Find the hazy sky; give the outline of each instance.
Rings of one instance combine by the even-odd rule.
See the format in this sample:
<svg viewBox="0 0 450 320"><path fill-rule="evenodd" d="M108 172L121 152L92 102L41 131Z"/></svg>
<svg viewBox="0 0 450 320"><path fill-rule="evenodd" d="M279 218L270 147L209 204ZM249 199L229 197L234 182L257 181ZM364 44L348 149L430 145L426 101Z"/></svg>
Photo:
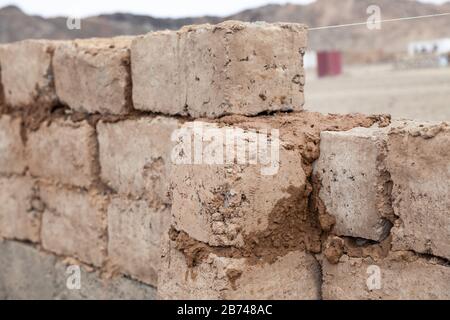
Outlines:
<svg viewBox="0 0 450 320"><path fill-rule="evenodd" d="M0 7L12 4L19 6L28 14L35 14L45 16L55 16L59 15L81 17L102 13L123 12L150 15L158 17L175 17L198 16L208 14L222 16L232 14L244 9L252 8L270 3L308 3L315 0L213 0L124 0L66 0L62 1L52 0L0 0ZM420 0L424 2L442 3L447 0Z"/></svg>

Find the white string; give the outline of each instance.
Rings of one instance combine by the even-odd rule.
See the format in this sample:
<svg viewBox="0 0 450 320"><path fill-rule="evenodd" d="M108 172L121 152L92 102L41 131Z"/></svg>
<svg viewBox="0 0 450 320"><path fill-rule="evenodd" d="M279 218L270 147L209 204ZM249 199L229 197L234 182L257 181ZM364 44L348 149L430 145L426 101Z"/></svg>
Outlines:
<svg viewBox="0 0 450 320"><path fill-rule="evenodd" d="M391 22L409 20L420 19L429 18L433 17L446 16L450 15L450 12L446 13L444 13L427 15L408 17L389 19L383 20L379 20L371 21L370 24L382 23L387 22ZM308 30L311 31L318 30L331 29L347 27L358 26L362 25L366 25L370 22L365 21L367 22L362 22L345 24L337 25L325 26L309 28Z"/></svg>

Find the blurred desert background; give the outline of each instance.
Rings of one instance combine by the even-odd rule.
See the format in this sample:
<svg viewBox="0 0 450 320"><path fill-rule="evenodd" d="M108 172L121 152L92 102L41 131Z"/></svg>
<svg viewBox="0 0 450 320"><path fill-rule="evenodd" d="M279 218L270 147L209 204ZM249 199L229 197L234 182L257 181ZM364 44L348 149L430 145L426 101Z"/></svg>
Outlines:
<svg viewBox="0 0 450 320"><path fill-rule="evenodd" d="M217 23L224 20L229 20L306 23L311 29L309 35L309 50L305 64L306 70L305 109L329 113L340 113L357 112L369 114L376 113L390 113L393 117L423 120L450 120L450 15L382 23L380 30L370 30L364 25L325 29L315 29L319 27L364 22L368 19L367 8L372 5L379 6L382 20L450 13L450 1L442 4L425 3L413 0L318 0L304 5L295 4L269 5L246 10L225 17L211 16L176 18L163 18L125 13L106 14L82 18L80 30L69 30L66 25L67 17L44 17L29 15L16 6L7 6L0 9L0 44L32 38L65 39L141 34L162 29L177 29L185 25L203 23ZM341 70L333 76L317 76L317 52L339 52ZM154 2L148 3L153 6L158 5Z"/></svg>

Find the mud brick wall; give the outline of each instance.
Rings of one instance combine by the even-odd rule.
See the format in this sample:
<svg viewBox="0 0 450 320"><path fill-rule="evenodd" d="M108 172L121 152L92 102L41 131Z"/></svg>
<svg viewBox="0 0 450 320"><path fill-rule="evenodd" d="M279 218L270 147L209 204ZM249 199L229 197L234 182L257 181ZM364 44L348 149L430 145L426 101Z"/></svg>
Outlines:
<svg viewBox="0 0 450 320"><path fill-rule="evenodd" d="M319 299L450 298L450 205L448 196L450 135L448 124L395 121L384 115L325 115L303 111L304 87L303 55L306 49L306 26L295 24L251 24L231 21L216 25L189 26L175 32L163 31L136 37L66 41L31 40L0 46L0 298L109 299L178 299ZM257 162L262 152L259 148L244 151L248 161L197 161L198 150L193 145L194 161L176 162L178 137L179 132L194 132L201 143L211 141L194 130L200 126L218 135L232 129L248 141L265 141L276 150L276 161ZM81 287L77 290L67 288L67 266L81 265ZM374 289L368 281L375 267L382 284ZM228 140L216 140L216 147L229 153Z"/></svg>

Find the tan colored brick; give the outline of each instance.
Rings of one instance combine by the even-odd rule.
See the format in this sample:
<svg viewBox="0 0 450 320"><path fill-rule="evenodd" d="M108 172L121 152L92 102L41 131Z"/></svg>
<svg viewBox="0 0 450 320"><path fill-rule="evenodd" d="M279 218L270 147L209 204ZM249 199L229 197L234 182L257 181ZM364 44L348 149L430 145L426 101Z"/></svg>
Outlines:
<svg viewBox="0 0 450 320"><path fill-rule="evenodd" d="M21 135L21 120L17 118L13 118L7 115L0 116L0 173L7 174L15 173L16 174L20 174L24 172L26 167L25 153L25 149Z"/></svg>
<svg viewBox="0 0 450 320"><path fill-rule="evenodd" d="M306 29L303 25L292 24L245 23L234 21L230 21L215 25L205 25L184 27L179 32L157 32L136 38L133 42L131 51L133 88L133 101L136 109L172 114L182 114L197 117L216 117L227 114L255 115L264 111L285 110L301 110L304 100L303 94L304 74L302 56L306 46ZM277 45L273 46L273 39L277 39Z"/></svg>
<svg viewBox="0 0 450 320"><path fill-rule="evenodd" d="M355 128L351 130L342 132L332 132L326 131L321 133L320 156L315 166L315 173L321 182L320 197L324 204L328 213L337 219L333 231L338 235L364 238L378 241L386 237L392 225L386 217L392 217L392 209L390 205L390 195L391 187L390 178L385 168L384 159L386 155L386 143L388 128L377 128Z"/></svg>
<svg viewBox="0 0 450 320"><path fill-rule="evenodd" d="M92 182L95 177L95 157L97 146L95 133L95 129L85 121L75 123L70 121L58 120L52 122L49 126L42 125L38 131L30 132L28 136L27 147L27 152L29 163L29 168L32 175L39 177L50 179L54 181L81 187L88 187Z"/></svg>
<svg viewBox="0 0 450 320"><path fill-rule="evenodd" d="M158 287L158 298L163 299L224 299L228 300L241 299L277 299L286 300L305 299L309 300L320 299L320 270L318 264L311 254L299 251L291 252L272 263L263 263L253 264L248 262L246 258L235 258L221 257L212 253L197 265L191 268L186 263L185 258L181 252L174 248L173 242L163 247L162 262Z"/></svg>
<svg viewBox="0 0 450 320"><path fill-rule="evenodd" d="M52 71L52 56L57 42L52 42L44 40L27 40L0 46L1 79L3 84L5 97L5 102L9 105L16 107L21 107L30 105L39 102L40 104L51 105L57 101L54 86L54 81Z"/></svg>
<svg viewBox="0 0 450 320"><path fill-rule="evenodd" d="M353 299L392 300L416 299L421 300L450 299L450 267L442 265L435 261L420 258L408 252L393 252L385 259L378 261L374 261L370 258L351 258L343 255L337 265L331 264L324 260L322 265L323 279L322 291L324 299L341 300Z"/></svg>
<svg viewBox="0 0 450 320"><path fill-rule="evenodd" d="M128 120L115 123L107 123L101 122L97 125L100 155L101 177L108 185L119 193L139 198L146 198L153 202L169 202L167 195L168 187L168 179L170 167L170 155L172 147L170 140L171 134L178 126L178 120L162 117L151 119Z"/></svg>
<svg viewBox="0 0 450 320"><path fill-rule="evenodd" d="M156 285L157 281L157 275L160 259L160 241L162 232L169 230L170 210L163 207L158 209L151 208L146 201L132 201L118 198L114 198L111 202L108 208L108 249L109 259L112 264L119 267L122 272L132 277L149 284Z"/></svg>
<svg viewBox="0 0 450 320"><path fill-rule="evenodd" d="M131 38L121 37L119 38L103 39L76 40L60 46L56 49L53 63L56 92L60 100L74 110L82 112L109 114L124 114L131 106L131 76L129 72L130 59L129 49L131 42Z"/></svg>
<svg viewBox="0 0 450 320"><path fill-rule="evenodd" d="M417 252L431 254L450 259L450 159L450 128L447 123L433 124L408 122L403 126L391 131L389 135L389 150L387 162L394 184L393 190L394 208L395 213L399 218L392 229L393 239L393 249L398 250L413 250Z"/></svg>
<svg viewBox="0 0 450 320"><path fill-rule="evenodd" d="M6 238L13 239L26 240L39 243L40 235L41 215L43 207L40 201L35 187L34 180L28 177L12 177L10 178L0 178L0 236Z"/></svg>
<svg viewBox="0 0 450 320"><path fill-rule="evenodd" d="M206 162L195 164L195 160L189 164L173 164L171 172L171 182L173 226L179 231L185 231L193 238L213 246L244 246L246 236L263 232L270 229L271 219L277 214L282 215L278 218L282 220L290 214L281 214L288 207L291 215L297 214L300 218L309 193L307 179L301 165L303 157L293 148L282 148L282 142L273 136L273 145L277 141L280 145L272 155L272 161L278 165L277 152L279 157L279 167L274 174L268 175L263 174L262 168L270 167L264 165L259 161L252 163L248 161L242 164L231 163L213 164ZM196 125L202 125L205 132L211 129L216 130L215 126L196 121ZM241 137L240 141L246 141L245 137L253 132L249 130L243 131L235 137ZM251 158L256 155L256 148L250 151ZM217 136L224 133L227 128L221 128ZM236 143L236 150L246 145ZM223 140L223 148L227 148L227 142ZM215 135L215 131L210 132Z"/></svg>
<svg viewBox="0 0 450 320"><path fill-rule="evenodd" d="M47 250L54 252L60 255L77 257L84 262L97 266L101 266L105 259L107 246L106 233L107 223L106 219L107 201L105 197L93 192L89 192L69 190L55 186L41 186L40 191L41 198L46 206L43 216L41 234L43 247Z"/></svg>

